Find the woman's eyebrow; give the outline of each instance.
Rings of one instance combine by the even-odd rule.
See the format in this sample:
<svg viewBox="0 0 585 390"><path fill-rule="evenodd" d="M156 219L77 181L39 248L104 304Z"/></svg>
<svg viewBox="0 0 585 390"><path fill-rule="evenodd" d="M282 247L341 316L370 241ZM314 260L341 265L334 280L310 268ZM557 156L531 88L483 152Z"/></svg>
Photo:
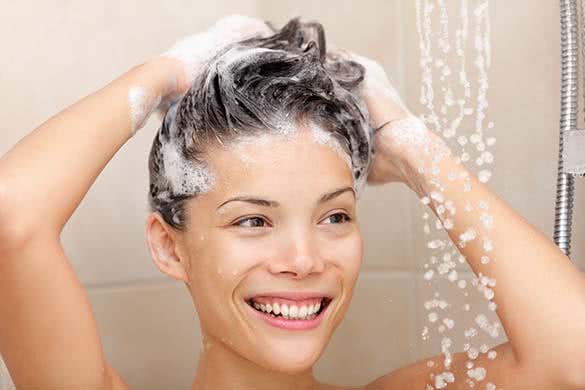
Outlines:
<svg viewBox="0 0 585 390"><path fill-rule="evenodd" d="M280 203L276 201L255 197L247 196L237 196L226 201L217 207L217 211L223 206L228 203L234 201L239 201L246 202L262 206L271 207L279 207ZM343 187L324 194L323 194L316 203L319 204L326 202L335 198L348 191L350 191L353 195L355 199L357 197L353 188L349 186Z"/></svg>

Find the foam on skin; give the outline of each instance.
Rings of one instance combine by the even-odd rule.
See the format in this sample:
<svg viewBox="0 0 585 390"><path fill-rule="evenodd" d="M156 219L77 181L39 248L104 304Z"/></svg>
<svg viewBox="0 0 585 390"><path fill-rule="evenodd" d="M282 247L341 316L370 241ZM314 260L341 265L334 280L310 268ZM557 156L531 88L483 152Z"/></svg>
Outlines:
<svg viewBox="0 0 585 390"><path fill-rule="evenodd" d="M131 125L131 136L134 136L139 129L142 128L152 112L157 108L161 101L161 96L159 95L153 97L147 92L145 88L138 86L134 87L131 87L128 92L128 100L130 109Z"/></svg>

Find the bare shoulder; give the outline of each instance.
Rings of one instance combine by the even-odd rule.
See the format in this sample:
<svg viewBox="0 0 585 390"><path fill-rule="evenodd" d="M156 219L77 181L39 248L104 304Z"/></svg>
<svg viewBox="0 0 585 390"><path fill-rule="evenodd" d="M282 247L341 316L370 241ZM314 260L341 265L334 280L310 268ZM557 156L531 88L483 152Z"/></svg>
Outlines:
<svg viewBox="0 0 585 390"><path fill-rule="evenodd" d="M451 373L456 380L449 388L455 390L465 390L469 388L467 381L467 369L466 364L468 360L467 353L457 353L452 355L452 361L449 369L445 369L443 355L439 355L419 361L398 369L378 378L366 386L365 390L418 390L426 388L428 384L433 387L438 376L446 372ZM487 374L481 383L495 383L497 387L512 388L537 388L538 375L533 372L527 372L519 368L515 360L510 343L505 343L492 348L497 354L497 359L489 359L485 353L474 360L474 366L484 368Z"/></svg>

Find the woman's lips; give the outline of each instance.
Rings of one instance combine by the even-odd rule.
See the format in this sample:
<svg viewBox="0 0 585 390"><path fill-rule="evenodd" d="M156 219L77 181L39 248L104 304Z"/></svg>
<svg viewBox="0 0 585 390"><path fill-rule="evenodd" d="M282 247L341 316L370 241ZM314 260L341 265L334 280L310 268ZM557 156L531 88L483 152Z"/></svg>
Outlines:
<svg viewBox="0 0 585 390"><path fill-rule="evenodd" d="M299 301L313 299L331 298L333 297L325 293L315 292L288 291L282 291L280 292L270 292L262 293L251 295L246 297L245 300L248 301L252 299L263 297L274 298L278 298L295 301Z"/></svg>
<svg viewBox="0 0 585 390"><path fill-rule="evenodd" d="M247 301L247 305L255 317L274 327L289 330L308 330L313 329L319 326L332 299L325 299L324 304L317 313L315 317L310 319L289 319L264 312L258 310L253 307L251 301Z"/></svg>

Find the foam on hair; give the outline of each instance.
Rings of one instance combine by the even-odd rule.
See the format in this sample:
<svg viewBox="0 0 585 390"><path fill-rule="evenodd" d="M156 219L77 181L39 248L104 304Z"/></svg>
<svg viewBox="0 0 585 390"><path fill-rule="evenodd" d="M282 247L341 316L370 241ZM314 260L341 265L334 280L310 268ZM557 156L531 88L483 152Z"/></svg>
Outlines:
<svg viewBox="0 0 585 390"><path fill-rule="evenodd" d="M355 190L359 197L366 184L366 177L375 152L373 138L374 133L365 104L358 95L358 88L364 77L364 68L359 64L327 52L324 31L319 22L304 23L295 17L271 36L251 38L226 46L210 59L184 96L169 108L154 139L149 158L150 187L149 202L151 210L160 212L164 220L176 229L183 230L186 224L184 208L186 200L212 189L214 176L206 162L206 153L210 145L228 145L242 138L269 133L284 136L293 135L301 124L326 130L337 143L336 149L344 151L350 158Z"/></svg>

